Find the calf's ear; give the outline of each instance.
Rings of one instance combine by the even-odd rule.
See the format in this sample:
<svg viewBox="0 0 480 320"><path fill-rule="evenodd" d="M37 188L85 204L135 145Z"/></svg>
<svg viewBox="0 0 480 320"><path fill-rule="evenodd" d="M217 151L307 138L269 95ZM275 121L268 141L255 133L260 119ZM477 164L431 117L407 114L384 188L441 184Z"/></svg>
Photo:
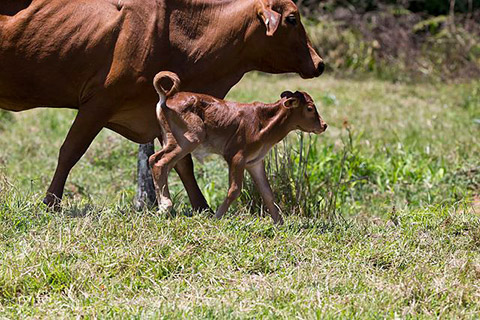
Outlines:
<svg viewBox="0 0 480 320"><path fill-rule="evenodd" d="M273 35L277 29L281 21L281 14L272 10L270 6L267 6L264 2L264 0L259 0L260 5L259 7L258 14L264 23L266 27L266 32L267 36L273 36Z"/></svg>
<svg viewBox="0 0 480 320"><path fill-rule="evenodd" d="M293 93L290 91L285 91L281 94L281 98L289 98L293 96Z"/></svg>
<svg viewBox="0 0 480 320"><path fill-rule="evenodd" d="M287 108L290 109L296 108L300 106L300 101L295 97L290 97L285 101L283 105Z"/></svg>

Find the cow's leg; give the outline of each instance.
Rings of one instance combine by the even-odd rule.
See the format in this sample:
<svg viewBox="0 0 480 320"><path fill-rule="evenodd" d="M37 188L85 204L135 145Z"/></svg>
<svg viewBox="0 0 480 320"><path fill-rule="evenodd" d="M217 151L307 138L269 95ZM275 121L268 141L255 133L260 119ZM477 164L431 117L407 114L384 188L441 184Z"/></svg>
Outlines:
<svg viewBox="0 0 480 320"><path fill-rule="evenodd" d="M244 157L240 155L236 155L234 158L229 161L229 183L230 185L226 199L216 211L215 217L219 219L226 213L229 207L238 197L240 195L243 183L245 166L245 161Z"/></svg>
<svg viewBox="0 0 480 320"><path fill-rule="evenodd" d="M78 113L60 150L57 166L53 179L48 189L47 194L43 201L47 206L57 208L62 197L66 180L70 171L87 150L93 140L107 122L107 115L93 113L91 109L81 109Z"/></svg>
<svg viewBox="0 0 480 320"><path fill-rule="evenodd" d="M274 202L274 195L270 186L265 170L264 161L261 162L247 168L255 184L261 195L264 202L267 207L272 218L276 224L283 224L283 220L281 216L277 207Z"/></svg>
<svg viewBox="0 0 480 320"><path fill-rule="evenodd" d="M134 201L134 205L137 210L141 210L145 207L153 207L156 203L156 197L154 184L150 168L148 164L149 159L154 153L154 146L153 141L152 143L144 144L139 145L138 159L137 166L137 175L138 181L137 190L137 194Z"/></svg>
<svg viewBox="0 0 480 320"><path fill-rule="evenodd" d="M174 167L180 178L187 192L189 199L194 210L199 211L207 210L211 212L211 210L196 181L194 174L193 160L192 159L191 154L189 154L177 162L176 166Z"/></svg>

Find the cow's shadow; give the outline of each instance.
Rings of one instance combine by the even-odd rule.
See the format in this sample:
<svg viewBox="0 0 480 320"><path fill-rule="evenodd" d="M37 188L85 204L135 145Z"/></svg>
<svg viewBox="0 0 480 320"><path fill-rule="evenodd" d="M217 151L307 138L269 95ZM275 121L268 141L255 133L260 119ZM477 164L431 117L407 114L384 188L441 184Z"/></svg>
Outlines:
<svg viewBox="0 0 480 320"><path fill-rule="evenodd" d="M80 218L88 216L86 215L91 215L98 211L99 210L92 205L90 204L86 204L84 205L71 205L67 207L63 208L62 207L61 214L62 214L68 217L73 218Z"/></svg>

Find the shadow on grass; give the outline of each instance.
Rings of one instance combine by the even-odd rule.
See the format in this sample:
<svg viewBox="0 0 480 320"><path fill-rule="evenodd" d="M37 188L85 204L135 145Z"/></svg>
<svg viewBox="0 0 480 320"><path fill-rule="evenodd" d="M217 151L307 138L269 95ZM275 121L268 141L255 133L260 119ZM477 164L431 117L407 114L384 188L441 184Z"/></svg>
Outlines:
<svg viewBox="0 0 480 320"><path fill-rule="evenodd" d="M351 227L350 223L346 220L339 220L334 223L320 219L318 220L309 218L307 219L303 219L300 221L295 221L288 223L281 228L287 231L293 233L299 233L303 231L308 231L322 234L325 233L329 233L337 231L345 231Z"/></svg>
<svg viewBox="0 0 480 320"><path fill-rule="evenodd" d="M74 204L72 205L62 209L61 213L66 216L72 218L82 218L92 214L99 213L100 209L96 208L91 204Z"/></svg>

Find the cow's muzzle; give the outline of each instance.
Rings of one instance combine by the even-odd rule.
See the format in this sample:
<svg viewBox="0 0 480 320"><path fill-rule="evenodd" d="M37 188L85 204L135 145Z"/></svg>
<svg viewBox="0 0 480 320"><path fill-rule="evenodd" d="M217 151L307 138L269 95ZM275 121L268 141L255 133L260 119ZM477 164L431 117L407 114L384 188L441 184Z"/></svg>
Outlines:
<svg viewBox="0 0 480 320"><path fill-rule="evenodd" d="M309 72L304 72L300 73L300 76L305 79L309 79L313 78L318 77L323 74L323 73L325 69L325 65L324 61L320 58L319 60L312 65L311 64Z"/></svg>
<svg viewBox="0 0 480 320"><path fill-rule="evenodd" d="M324 73L325 68L325 64L323 60L321 60L318 65L317 68L316 74L315 76L317 77Z"/></svg>

